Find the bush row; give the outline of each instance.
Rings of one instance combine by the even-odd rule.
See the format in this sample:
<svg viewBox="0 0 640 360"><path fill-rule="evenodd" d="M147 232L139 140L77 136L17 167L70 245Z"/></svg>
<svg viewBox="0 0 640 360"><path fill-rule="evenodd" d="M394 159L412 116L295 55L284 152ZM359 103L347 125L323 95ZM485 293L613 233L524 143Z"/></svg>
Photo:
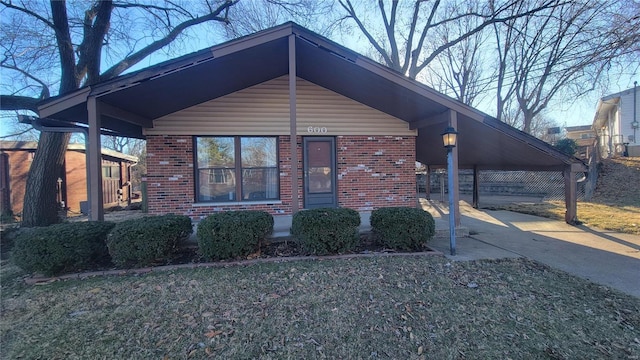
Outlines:
<svg viewBox="0 0 640 360"><path fill-rule="evenodd" d="M355 210L344 208L324 208L302 211L294 215L291 232L299 242L305 252L318 255L343 253L353 251L359 244L358 228L360 224L360 216ZM424 249L427 243L435 234L435 221L429 213L417 208L400 207L379 208L372 212L370 220L376 242L388 248L407 251L418 251Z"/></svg>
<svg viewBox="0 0 640 360"><path fill-rule="evenodd" d="M46 275L56 275L64 273L95 269L108 266L112 263L120 267L136 267L147 266L157 260L163 261L167 259L180 241L187 238L192 231L191 221L187 216L171 215L159 216L128 220L117 224L108 222L78 222L58 224L46 227L21 229L15 236L12 258L17 265L26 271L42 273Z"/></svg>
<svg viewBox="0 0 640 360"><path fill-rule="evenodd" d="M128 220L117 224L106 222L83 222L59 224L43 228L21 229L15 237L13 255L16 264L27 271L53 275L107 266L112 263L119 267L135 267L146 266L169 259L181 241L187 238L192 232L192 225L188 216L164 215ZM244 257L259 250L261 240L272 232L274 223L273 217L265 211L231 211L213 214L202 220L198 225L197 237L201 255L208 260L219 260ZM346 208L324 208L301 211L293 216L291 231L305 253L322 255L351 252L359 245L359 234L360 216L357 211ZM421 250L434 234L434 221L430 214L419 209L409 208L382 208L371 212L371 224L377 240L386 247L401 250Z"/></svg>

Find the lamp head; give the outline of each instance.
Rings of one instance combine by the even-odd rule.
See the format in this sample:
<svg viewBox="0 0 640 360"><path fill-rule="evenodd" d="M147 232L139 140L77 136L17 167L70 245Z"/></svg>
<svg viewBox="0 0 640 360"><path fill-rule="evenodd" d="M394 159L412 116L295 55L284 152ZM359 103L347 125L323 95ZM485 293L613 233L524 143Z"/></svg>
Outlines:
<svg viewBox="0 0 640 360"><path fill-rule="evenodd" d="M446 130L442 133L443 143L444 147L449 149L454 148L457 144L457 136L458 132L452 127L450 126L445 129Z"/></svg>

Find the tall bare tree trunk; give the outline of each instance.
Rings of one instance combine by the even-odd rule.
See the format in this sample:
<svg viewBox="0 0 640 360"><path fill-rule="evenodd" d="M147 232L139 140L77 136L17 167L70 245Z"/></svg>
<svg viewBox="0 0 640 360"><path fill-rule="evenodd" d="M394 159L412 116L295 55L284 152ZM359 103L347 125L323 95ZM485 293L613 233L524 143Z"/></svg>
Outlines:
<svg viewBox="0 0 640 360"><path fill-rule="evenodd" d="M44 226L59 222L58 215L59 206L56 200L57 188L57 178L62 174L67 144L71 135L67 133L61 133L41 132L37 151L32 162L27 180L24 201L24 209L22 217L23 221L22 226L29 227L40 226Z"/></svg>

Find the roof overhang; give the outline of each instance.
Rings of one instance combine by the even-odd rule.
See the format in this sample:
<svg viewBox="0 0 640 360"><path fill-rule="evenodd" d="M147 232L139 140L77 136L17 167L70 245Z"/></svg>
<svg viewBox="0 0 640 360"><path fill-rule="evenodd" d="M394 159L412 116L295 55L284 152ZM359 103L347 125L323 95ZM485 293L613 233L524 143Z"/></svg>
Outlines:
<svg viewBox="0 0 640 360"><path fill-rule="evenodd" d="M442 145L440 134L447 126L449 120L443 115L453 110L457 113L459 137L459 163L461 167L477 166L482 169L527 170L558 170L577 163L584 165L579 159L564 155L549 145L537 139L413 80L295 24L289 23L219 45L98 84L44 102L39 106L40 116L73 122L88 123L86 100L93 96L100 102L102 126L132 137L143 137L141 129L151 127L155 119L218 97L288 74L289 70L289 36L295 36L296 76L311 82L407 122L411 128L418 130L417 145L417 160L432 167L446 166L446 152Z"/></svg>
<svg viewBox="0 0 640 360"><path fill-rule="evenodd" d="M597 105L593 123L593 129L597 131L606 126L609 116L613 109L619 105L620 100L620 96L607 96L599 100Z"/></svg>

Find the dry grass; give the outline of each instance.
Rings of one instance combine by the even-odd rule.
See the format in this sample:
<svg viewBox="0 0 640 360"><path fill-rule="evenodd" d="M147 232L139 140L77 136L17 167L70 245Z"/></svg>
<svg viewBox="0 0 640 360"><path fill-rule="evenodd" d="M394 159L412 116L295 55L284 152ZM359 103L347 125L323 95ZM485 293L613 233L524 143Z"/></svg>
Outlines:
<svg viewBox="0 0 640 360"><path fill-rule="evenodd" d="M200 269L136 276L60 282L35 287L15 288L3 278L1 333L3 358L97 359L276 358L324 358L543 359L623 359L640 357L640 299L619 293L524 259L474 262L451 262L441 257L396 257L267 264L221 269Z"/></svg>
<svg viewBox="0 0 640 360"><path fill-rule="evenodd" d="M640 235L640 206L617 206L587 202L578 202L577 207L578 217L580 221L586 225L600 229L632 234ZM521 203L497 205L488 207L493 210L505 210L545 217L564 221L565 206L563 201L548 201L540 203Z"/></svg>
<svg viewBox="0 0 640 360"><path fill-rule="evenodd" d="M598 183L592 201L588 202L577 202L578 219L586 225L601 229L640 235L640 158L616 158L603 160L599 173ZM526 203L498 205L489 207L496 210L507 210L561 220L564 220L565 206L563 201L548 201L541 203Z"/></svg>

